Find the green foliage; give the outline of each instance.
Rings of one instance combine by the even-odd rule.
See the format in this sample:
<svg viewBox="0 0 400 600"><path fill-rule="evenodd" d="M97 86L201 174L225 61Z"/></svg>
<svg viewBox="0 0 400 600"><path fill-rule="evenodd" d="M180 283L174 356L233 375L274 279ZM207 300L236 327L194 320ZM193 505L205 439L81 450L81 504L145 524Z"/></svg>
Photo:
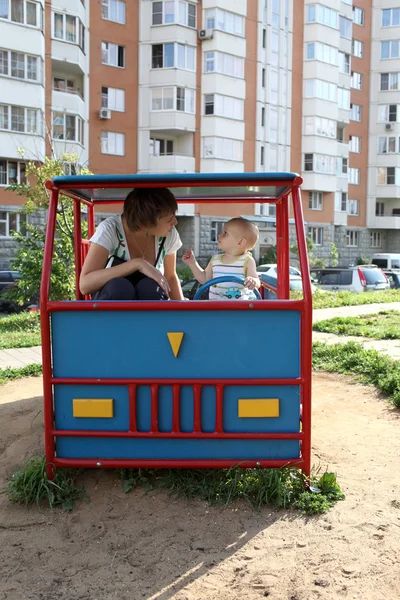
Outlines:
<svg viewBox="0 0 400 600"><path fill-rule="evenodd" d="M331 258L330 262L332 267L334 267L338 265L338 258L339 256L338 251L336 246L332 241L330 245L331 251L331 255L330 253Z"/></svg>
<svg viewBox="0 0 400 600"><path fill-rule="evenodd" d="M275 245L268 248L267 249L264 255L261 257L260 264L275 264L277 261L276 245Z"/></svg>
<svg viewBox="0 0 400 600"><path fill-rule="evenodd" d="M325 267L325 260L321 258L314 257L314 244L311 238L306 237L307 252L309 260L310 267L321 267L321 268ZM297 260L299 260L298 246L297 243L290 246L290 252L296 255Z"/></svg>
<svg viewBox="0 0 400 600"><path fill-rule="evenodd" d="M396 408L400 408L400 361L396 361L377 351L370 349L366 349L361 345L354 342L349 342L345 344L339 344L329 345L316 342L313 345L313 368L316 370L323 370L331 372L357 375L363 382L374 385L384 393L388 398L389 402L393 404Z"/></svg>
<svg viewBox="0 0 400 600"><path fill-rule="evenodd" d="M400 312L391 310L387 311L381 311L376 314L365 315L354 317L338 317L318 322L313 325L313 329L317 331L349 336L350 335L368 337L376 339L400 339Z"/></svg>
<svg viewBox="0 0 400 600"><path fill-rule="evenodd" d="M365 256L359 255L356 260L356 265L363 265L370 264L370 258Z"/></svg>
<svg viewBox="0 0 400 600"><path fill-rule="evenodd" d="M74 506L74 502L81 500L86 497L83 485L76 485L76 479L79 471L67 469L57 469L53 480L48 479L46 471L46 462L44 457L37 456L30 459L8 480L6 492L11 502L28 505L33 504L39 505L43 503L48 504L49 508L60 507L65 511L71 511Z"/></svg>
<svg viewBox="0 0 400 600"><path fill-rule="evenodd" d="M194 277L190 267L186 266L180 266L176 268L176 270L178 277L182 282L186 282Z"/></svg>
<svg viewBox="0 0 400 600"><path fill-rule="evenodd" d="M0 369L0 385L4 384L11 380L21 379L27 377L37 377L42 375L42 364L33 364L20 368L14 368Z"/></svg>
<svg viewBox="0 0 400 600"><path fill-rule="evenodd" d="M40 317L38 312L28 312L15 315L11 315L0 319L0 349L19 348L36 346L41 344L40 325Z"/></svg>
<svg viewBox="0 0 400 600"><path fill-rule="evenodd" d="M21 273L21 278L13 288L7 292L7 297L18 304L23 305L39 298L45 236L45 228L41 228L35 225L26 225L26 236L21 233L11 232L18 243L16 255L13 261L13 268ZM57 214L56 235L50 284L50 300L72 299L74 292L74 262L73 239L73 201L60 194ZM21 212L29 214L33 213L39 209L47 209L49 205L49 192L45 187L45 181L64 174L65 164L71 164L76 163L78 157L74 155L63 154L58 158L50 158L46 157L44 163L28 162L26 168L27 183L14 184L6 188L25 198ZM87 234L87 225L83 222L82 233L84 238ZM86 169L80 171L81 175L88 173Z"/></svg>
<svg viewBox="0 0 400 600"><path fill-rule="evenodd" d="M186 497L186 499L199 498L213 504L222 504L226 505L238 500L244 500L257 509L264 505L270 505L278 509L293 507L309 514L325 512L338 500L344 498L333 474L325 473L320 479L313 475L310 483L299 469L292 467L279 469L243 469L239 468L200 470L188 469L162 470L124 469L119 472L123 485L123 491L128 492L142 484L146 489L167 489L174 495Z"/></svg>

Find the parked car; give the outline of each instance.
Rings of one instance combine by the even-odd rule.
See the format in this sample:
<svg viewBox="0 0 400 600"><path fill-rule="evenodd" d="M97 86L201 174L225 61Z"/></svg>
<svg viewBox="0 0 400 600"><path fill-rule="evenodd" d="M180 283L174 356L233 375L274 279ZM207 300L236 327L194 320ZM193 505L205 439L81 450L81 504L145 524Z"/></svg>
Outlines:
<svg viewBox="0 0 400 600"><path fill-rule="evenodd" d="M187 281L182 283L181 284L182 292L184 297L190 299L188 300L193 300L195 295L197 291L201 285L196 279L191 279ZM202 295L202 299L207 299L208 297L208 290Z"/></svg>
<svg viewBox="0 0 400 600"><path fill-rule="evenodd" d="M263 287L263 297L266 299L277 299L277 288L278 284L276 275L265 273L259 274L261 282L265 284ZM302 281L301 276L297 275L289 275L289 285L291 291L302 291ZM316 288L312 283L311 286L313 294Z"/></svg>
<svg viewBox="0 0 400 600"><path fill-rule="evenodd" d="M277 275L277 264L262 264L257 266L257 271L259 274L263 273L275 276ZM301 272L296 268L292 266L289 266L289 274L292 275L297 276L301 276Z"/></svg>
<svg viewBox="0 0 400 600"><path fill-rule="evenodd" d="M381 269L373 265L360 265L362 266L346 267L317 268L311 269L311 276L318 289L326 291L350 291L356 293L361 293L365 291L382 291L390 288L390 284L388 279Z"/></svg>
<svg viewBox="0 0 400 600"><path fill-rule="evenodd" d="M11 270L4 270L0 272L0 310L7 312L14 312L18 309L17 305L9 300L6 296L6 291L10 290L16 283L21 277L17 271Z"/></svg>
<svg viewBox="0 0 400 600"><path fill-rule="evenodd" d="M383 269L384 274L385 274L389 281L390 287L390 288L395 289L396 289L400 288L400 270L397 270Z"/></svg>
<svg viewBox="0 0 400 600"><path fill-rule="evenodd" d="M373 254L371 262L383 270L388 269L400 269L400 254L392 253L377 253Z"/></svg>

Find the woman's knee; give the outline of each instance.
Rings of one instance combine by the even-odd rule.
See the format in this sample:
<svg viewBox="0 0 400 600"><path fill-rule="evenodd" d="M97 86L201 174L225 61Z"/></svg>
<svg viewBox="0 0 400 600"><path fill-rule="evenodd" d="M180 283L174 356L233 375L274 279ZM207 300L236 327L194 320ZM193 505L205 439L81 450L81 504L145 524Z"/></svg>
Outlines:
<svg viewBox="0 0 400 600"><path fill-rule="evenodd" d="M136 286L137 299L145 301L146 300L168 300L168 297L163 290L156 281L150 278L146 277L138 282Z"/></svg>
<svg viewBox="0 0 400 600"><path fill-rule="evenodd" d="M98 300L136 300L137 296L134 287L126 278L121 277L115 278L106 283L95 295L93 299Z"/></svg>

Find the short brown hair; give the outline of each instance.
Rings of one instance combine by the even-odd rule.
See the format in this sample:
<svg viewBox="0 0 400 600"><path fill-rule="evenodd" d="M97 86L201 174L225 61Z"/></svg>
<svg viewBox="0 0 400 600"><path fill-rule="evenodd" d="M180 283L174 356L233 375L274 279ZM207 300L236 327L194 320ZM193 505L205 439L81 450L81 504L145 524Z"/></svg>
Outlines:
<svg viewBox="0 0 400 600"><path fill-rule="evenodd" d="M237 217L228 221L227 224L233 225L236 230L241 234L239 235L246 239L246 251L251 250L256 244L258 240L259 236L259 231L258 227L248 220L241 217Z"/></svg>
<svg viewBox="0 0 400 600"><path fill-rule="evenodd" d="M144 227L155 227L160 218L177 212L177 203L175 197L169 189L165 188L137 188L130 192L125 199L123 211L129 230L136 231Z"/></svg>

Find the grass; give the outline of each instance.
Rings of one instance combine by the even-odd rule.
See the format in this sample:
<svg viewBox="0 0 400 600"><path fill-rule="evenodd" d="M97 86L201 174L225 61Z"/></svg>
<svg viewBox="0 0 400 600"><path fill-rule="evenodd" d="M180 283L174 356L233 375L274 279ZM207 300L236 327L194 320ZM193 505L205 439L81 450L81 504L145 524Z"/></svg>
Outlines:
<svg viewBox="0 0 400 600"><path fill-rule="evenodd" d="M141 485L148 491L153 489L166 490L173 495L188 499L200 499L212 504L227 505L238 500L245 500L256 510L267 504L277 509L297 509L306 514L319 514L327 512L335 502L345 498L336 480L335 474L326 472L319 477L314 473L309 482L299 469L292 467L277 469L243 469L236 467L228 469L193 470L189 469L161 470L126 469L119 470L124 492L128 492Z"/></svg>
<svg viewBox="0 0 400 600"><path fill-rule="evenodd" d="M338 292L321 292L320 290L316 290L313 296L313 309L326 308L334 308L344 306L362 305L378 303L385 303L400 302L400 290L394 289L380 292L374 291L357 294L348 291ZM296 292L296 298L300 294Z"/></svg>
<svg viewBox="0 0 400 600"><path fill-rule="evenodd" d="M77 485L76 480L80 470L66 469L60 469L56 470L54 479L50 481L47 477L45 458L40 456L29 459L8 481L7 488L5 491L12 502L28 505L35 504L39 505L46 504L51 508L60 507L65 511L72 511L75 502L84 499L86 496L83 484Z"/></svg>
<svg viewBox="0 0 400 600"><path fill-rule="evenodd" d="M0 319L0 349L21 348L36 346L41 345L40 328L40 318L38 312L26 312L8 316Z"/></svg>
<svg viewBox="0 0 400 600"><path fill-rule="evenodd" d="M360 344L353 342L349 342L345 344L339 344L329 345L317 342L313 344L313 369L318 370L339 373L356 375L359 379L365 383L374 385L387 396L390 403L400 410L400 361L394 360L383 354L371 349L366 349Z"/></svg>
<svg viewBox="0 0 400 600"><path fill-rule="evenodd" d="M34 364L19 368L0 369L0 386L10 381L27 377L38 377L42 375L42 364Z"/></svg>
<svg viewBox="0 0 400 600"><path fill-rule="evenodd" d="M318 322L313 325L313 329L317 331L349 336L349 335L360 336L383 340L386 339L400 339L400 311L380 311L379 313L354 317L338 317Z"/></svg>

